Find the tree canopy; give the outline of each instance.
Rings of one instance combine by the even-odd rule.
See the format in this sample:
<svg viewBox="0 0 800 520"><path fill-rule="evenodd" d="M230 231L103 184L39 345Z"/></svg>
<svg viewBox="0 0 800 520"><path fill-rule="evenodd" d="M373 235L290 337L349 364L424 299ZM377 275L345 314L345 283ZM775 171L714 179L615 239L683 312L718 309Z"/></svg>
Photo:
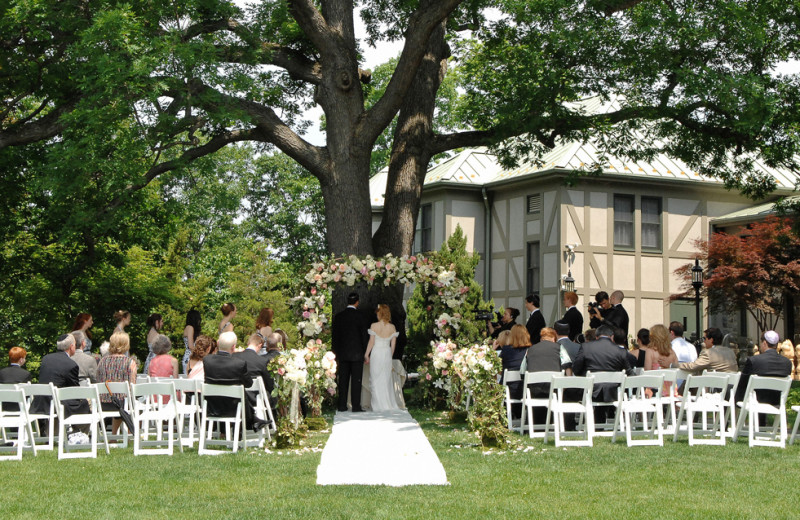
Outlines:
<svg viewBox="0 0 800 520"><path fill-rule="evenodd" d="M774 166L796 168L798 78L774 75L775 64L798 56L799 5L771 0L693 0L689 1L557 0L483 2L479 0L324 0L266 0L245 5L223 0L156 1L58 0L11 0L5 4L0 23L0 93L5 104L0 115L0 153L12 176L28 168L33 153L57 186L54 195L96 197L92 218L137 200L137 192L163 175L233 143L247 141L281 150L319 179L325 207L328 246L331 253L409 253L422 183L431 156L454 148L476 145L495 145L506 161L543 150L561 139L597 139L611 152L643 156L663 150L753 196L762 196L775 186L750 170L755 158ZM368 187L371 154L378 138L395 122L383 226L372 236ZM387 40L403 40L403 50L379 97L368 100L371 72L361 69L360 47ZM463 96L455 102L462 128L438 130L432 123L445 77L455 74ZM314 146L303 138L302 112L316 103L325 111L327 145ZM602 113L586 113L577 102L592 95L615 101ZM356 16L361 16L368 32L364 42L356 39Z"/></svg>

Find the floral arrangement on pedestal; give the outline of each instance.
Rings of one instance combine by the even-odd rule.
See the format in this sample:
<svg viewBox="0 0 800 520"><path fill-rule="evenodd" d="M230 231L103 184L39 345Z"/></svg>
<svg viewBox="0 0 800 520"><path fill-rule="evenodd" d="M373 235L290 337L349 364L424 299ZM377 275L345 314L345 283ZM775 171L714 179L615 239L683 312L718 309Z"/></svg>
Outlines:
<svg viewBox="0 0 800 520"><path fill-rule="evenodd" d="M335 394L337 387L335 378L337 369L335 356L320 339L312 339L307 342L304 355L308 374L307 383L307 396L309 404L309 415L306 419L306 424L313 430L322 430L328 425L322 415L322 402L326 392L331 395Z"/></svg>
<svg viewBox="0 0 800 520"><path fill-rule="evenodd" d="M277 399L277 416L276 447L283 448L297 446L304 434L299 417L299 395L307 388L309 380L309 374L307 358L311 354L305 349L292 349L288 352L283 352L272 360L268 365L268 369L273 376L275 383L273 394Z"/></svg>
<svg viewBox="0 0 800 520"><path fill-rule="evenodd" d="M472 398L472 404L468 411L468 419L471 429L478 434L484 447L497 446L504 446L507 438L507 431L505 411L503 406L504 392L503 386L498 383L498 376L502 369L502 362L492 346L484 343L462 348L455 352L449 369L453 375L451 379L460 381L464 391L469 392Z"/></svg>

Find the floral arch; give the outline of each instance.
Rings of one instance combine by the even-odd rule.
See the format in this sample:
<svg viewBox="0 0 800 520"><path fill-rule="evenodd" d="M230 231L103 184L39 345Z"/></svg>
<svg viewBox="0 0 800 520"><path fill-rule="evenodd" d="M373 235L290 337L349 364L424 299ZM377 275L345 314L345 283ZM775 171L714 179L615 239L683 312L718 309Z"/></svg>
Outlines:
<svg viewBox="0 0 800 520"><path fill-rule="evenodd" d="M281 354L270 366L270 370L280 376L281 383L276 386L280 406L284 407L290 418L279 422L278 441L283 436L289 440L297 438L298 418L295 404L299 390L308 394L312 417L324 424L321 412L322 398L325 392L335 393L336 360L320 337L329 321L324 309L330 293L336 286L353 286L363 282L370 286L377 284L388 286L399 283L407 287L414 283L429 284L436 289L430 302L434 307L445 310L436 319L434 333L439 340L433 344L430 356L434 360L436 376L447 383L448 393L461 395L464 389L469 389L475 398L473 408L470 412L470 423L483 439L487 436L503 444L505 436L501 410L503 399L502 389L497 383L497 375L500 370L500 360L490 345L480 344L460 348L450 340L460 328L462 317L459 312L465 303L468 289L456 275L454 266L437 265L433 259L422 256L380 257L350 255L346 258L313 263L303 279L307 286L292 300L302 317L296 328L306 340L305 347Z"/></svg>

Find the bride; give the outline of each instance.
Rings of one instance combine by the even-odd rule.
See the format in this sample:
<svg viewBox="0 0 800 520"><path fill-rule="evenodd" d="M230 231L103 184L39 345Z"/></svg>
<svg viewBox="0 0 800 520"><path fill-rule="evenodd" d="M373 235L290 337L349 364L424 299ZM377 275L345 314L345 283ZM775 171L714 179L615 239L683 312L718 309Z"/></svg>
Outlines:
<svg viewBox="0 0 800 520"><path fill-rule="evenodd" d="M396 339L399 335L394 325L390 323L391 315L389 307L384 304L379 304L377 312L378 322L372 324L368 332L370 337L364 360L366 364L369 364L371 400L372 411L393 410L399 409L394 394L394 387L392 371L392 357L395 349Z"/></svg>

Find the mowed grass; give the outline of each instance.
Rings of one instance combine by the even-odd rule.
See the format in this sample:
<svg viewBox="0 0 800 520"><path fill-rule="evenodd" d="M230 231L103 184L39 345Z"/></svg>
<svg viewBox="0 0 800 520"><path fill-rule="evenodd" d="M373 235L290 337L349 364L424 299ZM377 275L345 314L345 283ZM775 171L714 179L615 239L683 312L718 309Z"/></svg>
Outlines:
<svg viewBox="0 0 800 520"><path fill-rule="evenodd" d="M133 456L132 449L112 449L111 455L99 454L98 459L57 460L55 452L40 452L36 458L27 453L23 461L0 462L0 518L306 518L458 518L606 518L610 519L739 518L797 518L800 512L796 503L795 483L800 481L800 445L778 448L748 448L745 438L723 447L699 446L689 447L685 439L660 447L628 447L601 437L592 448L559 448L515 435L515 445L507 450L485 453L475 446L477 439L462 426L451 426L440 412L412 410L444 465L451 485L395 488L360 486L315 486L316 470L327 433L312 433L300 453L252 450L234 455L199 457L194 449L171 456Z"/></svg>

